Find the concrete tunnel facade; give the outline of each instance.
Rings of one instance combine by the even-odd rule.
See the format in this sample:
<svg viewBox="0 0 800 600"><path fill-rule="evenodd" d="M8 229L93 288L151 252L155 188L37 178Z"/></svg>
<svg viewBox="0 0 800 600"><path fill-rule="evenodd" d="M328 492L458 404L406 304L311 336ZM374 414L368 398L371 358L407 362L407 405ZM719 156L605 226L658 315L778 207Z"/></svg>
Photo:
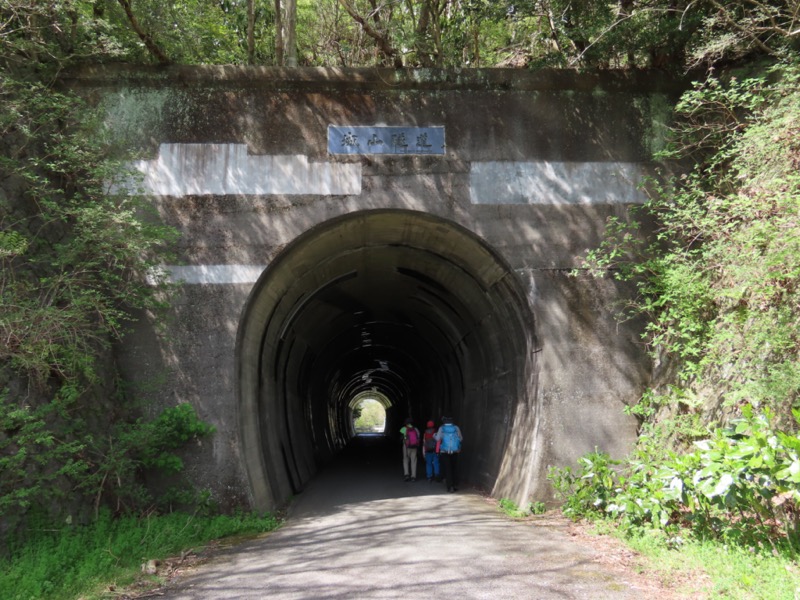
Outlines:
<svg viewBox="0 0 800 600"><path fill-rule="evenodd" d="M463 477L468 484L518 503L553 497L546 476L548 467L572 465L579 456L596 448L618 456L631 449L638 423L622 410L639 399L653 369L640 341L640 323L617 323L614 305L632 292L611 278L595 279L580 273L582 256L601 241L609 216L624 220L645 197L641 184L653 172L650 151L659 144L671 101L682 85L647 74L587 74L506 70L434 71L232 68L144 68L102 67L67 74L62 80L99 106L118 146L142 156L129 164L158 219L178 229L177 260L160 268L175 285L167 316L141 314L115 355L132 398L148 400L153 410L187 401L218 431L186 455L186 478L225 508L272 509L283 505L346 446L352 434L352 402L370 391L386 402L389 435L410 415L417 423L452 415L464 432ZM117 181L110 190L130 194L131 182Z"/></svg>

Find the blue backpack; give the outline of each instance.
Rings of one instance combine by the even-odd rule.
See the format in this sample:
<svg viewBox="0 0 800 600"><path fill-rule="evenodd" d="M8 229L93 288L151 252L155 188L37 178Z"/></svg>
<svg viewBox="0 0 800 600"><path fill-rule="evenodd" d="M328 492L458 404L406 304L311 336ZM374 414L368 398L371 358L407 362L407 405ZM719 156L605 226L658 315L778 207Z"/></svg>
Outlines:
<svg viewBox="0 0 800 600"><path fill-rule="evenodd" d="M458 435L456 426L452 424L446 424L442 426L442 435L440 447L440 452L447 453L452 453L459 452L461 448L461 441Z"/></svg>

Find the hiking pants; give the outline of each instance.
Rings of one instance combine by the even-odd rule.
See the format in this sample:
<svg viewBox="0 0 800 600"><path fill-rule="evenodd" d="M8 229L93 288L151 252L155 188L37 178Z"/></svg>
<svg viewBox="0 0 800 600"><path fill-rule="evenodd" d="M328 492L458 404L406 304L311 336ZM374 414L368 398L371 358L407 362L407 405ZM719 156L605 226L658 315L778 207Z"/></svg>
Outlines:
<svg viewBox="0 0 800 600"><path fill-rule="evenodd" d="M417 459L418 447L409 448L404 445L403 447L403 464L404 476L409 477L416 478L417 464L418 457Z"/></svg>
<svg viewBox="0 0 800 600"><path fill-rule="evenodd" d="M426 475L428 480L435 476L437 479L440 475L440 469L439 456L436 452L430 451L426 451L425 455L426 471Z"/></svg>
<svg viewBox="0 0 800 600"><path fill-rule="evenodd" d="M448 490L452 488L454 489L458 487L458 453L449 453L441 452L439 455L446 483Z"/></svg>

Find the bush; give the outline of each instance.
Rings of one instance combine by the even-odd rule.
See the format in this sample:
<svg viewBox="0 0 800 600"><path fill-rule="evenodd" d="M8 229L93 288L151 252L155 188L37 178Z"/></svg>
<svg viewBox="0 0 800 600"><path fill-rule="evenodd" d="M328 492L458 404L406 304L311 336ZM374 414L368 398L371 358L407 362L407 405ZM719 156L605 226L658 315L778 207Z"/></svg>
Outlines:
<svg viewBox="0 0 800 600"><path fill-rule="evenodd" d="M81 419L53 419L53 414L64 406L57 400L33 410L21 409L0 396L0 429L14 434L0 439L0 469L5 474L0 481L0 517L11 523L31 510L50 514L55 518L65 516L54 514L52 507L63 503L67 495L73 503L80 499L97 512L103 501L118 512L136 512L148 509L155 501L143 483L143 477L150 470L174 475L181 472L183 465L177 453L188 442L211 434L215 428L200 421L191 405L185 404L166 409L154 420L110 423L105 437ZM200 497L193 491L182 499L190 506ZM185 492L192 487L180 483Z"/></svg>
<svg viewBox="0 0 800 600"><path fill-rule="evenodd" d="M580 458L580 470L552 468L548 476L554 488L564 501L564 513L574 518L611 517L626 529L647 526L673 533L679 529L686 529L701 539L712 538L746 547L769 548L794 556L800 548L800 437L774 429L770 421L770 413L754 414L750 408L744 408L744 417L726 428L715 429L707 439L696 442L694 451L680 456L672 454L670 460L654 460L639 452L622 463L612 462L606 454L596 452ZM800 411L794 415L800 423Z"/></svg>

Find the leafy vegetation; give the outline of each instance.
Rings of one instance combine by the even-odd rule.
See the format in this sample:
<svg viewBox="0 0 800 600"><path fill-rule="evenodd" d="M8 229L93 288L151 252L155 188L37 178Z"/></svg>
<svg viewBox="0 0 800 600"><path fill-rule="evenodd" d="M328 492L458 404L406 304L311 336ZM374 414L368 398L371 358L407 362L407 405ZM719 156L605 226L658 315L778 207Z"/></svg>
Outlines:
<svg viewBox="0 0 800 600"><path fill-rule="evenodd" d="M298 7L298 52L300 64L353 66L378 65L398 67L512 67L627 68L654 67L668 69L695 68L743 58L755 54L777 56L796 46L797 14L793 2L741 2L737 3L631 0L612 2L572 2L568 0L425 0L379 3L369 0L300 0Z"/></svg>
<svg viewBox="0 0 800 600"><path fill-rule="evenodd" d="M5 150L0 159L3 187L0 251L3 316L0 328L5 343L0 350L0 357L15 370L27 372L40 387L55 375L75 386L79 377L92 379L92 365L86 358L108 348L108 336L118 337L124 328L127 308L155 308L159 305L153 287L146 285L144 275L155 262L156 256L175 237L172 231L144 220L148 207L136 197L118 197L105 194L113 175L122 172L119 164L105 158L109 150L88 107L79 100L38 84L21 81L7 74L0 89L3 101L0 117Z"/></svg>
<svg viewBox="0 0 800 600"><path fill-rule="evenodd" d="M707 422L728 414L735 415L743 405L770 410L786 429L796 427L790 411L797 406L800 392L798 327L800 310L797 282L800 275L800 178L797 171L800 164L800 95L797 91L800 71L795 64L784 64L757 77L731 79L727 84L713 78L686 94L677 107L681 121L672 147L661 157L692 161L695 167L658 188L645 206L643 219L655 219L658 225L654 241L641 241L629 224L614 221L604 245L589 254L587 266L599 273L608 269L618 279L635 282L639 295L623 309L626 316L645 315L648 320L646 340L656 356L673 364L674 378L653 389L632 412L642 418L647 433L660 414L672 412L672 424L683 422L683 427L662 433L676 442L690 440L697 428L689 423L695 414Z"/></svg>
<svg viewBox="0 0 800 600"><path fill-rule="evenodd" d="M727 597L794 597L797 581L796 561L800 547L800 400L799 359L800 193L800 67L794 61L763 69L758 75L708 79L686 93L676 108L678 118L671 146L659 158L676 162L679 175L651 185L653 194L634 224L612 220L606 241L588 256L586 267L594 272L634 283L639 294L621 310L622 317L647 316L645 339L656 360L664 365L662 377L629 412L640 418L641 428L637 452L619 462L598 451L580 458L578 470L553 468L548 477L564 501L564 512L574 517L606 518L618 524L629 540L656 539L663 551L695 552L705 557L710 577L728 576L714 583ZM792 576L778 589L771 581L767 596L756 589L763 581L752 566L776 559ZM709 544L742 566L735 571L714 567ZM655 237L645 240L638 233L643 222L656 222Z"/></svg>
<svg viewBox="0 0 800 600"><path fill-rule="evenodd" d="M166 510L207 505L203 495L180 479L183 463L177 451L191 440L197 440L213 432L213 428L198 419L191 405L185 404L166 409L154 420L114 419L104 428L99 424L102 415L76 398L69 402L60 395L36 408L19 407L6 399L0 399L0 427L5 433L0 443L0 469L4 473L0 485L0 515L6 527L11 527L28 514L42 514L79 520L88 518L86 507L93 507L95 516L102 506L112 506L116 512L134 514L155 508ZM156 499L145 484L147 472L157 472L176 478Z"/></svg>
<svg viewBox="0 0 800 600"><path fill-rule="evenodd" d="M584 518L614 524L611 533L622 536L629 545L650 559L665 579L700 581L704 592L731 598L794 598L800 581L797 559L800 548L800 515L797 502L800 491L800 437L773 429L765 415L755 415L745 409L746 417L726 428L713 429L707 439L696 442L692 451L661 459L641 450L622 461L613 461L605 454L597 452L581 457L578 470L552 468L549 478L564 501L563 513L575 519Z"/></svg>
<svg viewBox="0 0 800 600"><path fill-rule="evenodd" d="M753 415L749 409L744 409L745 416L730 427L714 429L707 439L695 442L693 451L681 454L671 453L667 460L656 460L648 454L639 451L624 461L612 461L606 454L597 452L581 457L579 470L553 468L549 476L555 488L565 499L564 513L576 517L596 515L608 516L619 521L624 528L650 527L663 530L678 539L687 530L699 539L715 539L754 550L779 552L794 558L800 550L800 514L797 509L800 492L800 437L773 429L766 415Z"/></svg>
<svg viewBox="0 0 800 600"><path fill-rule="evenodd" d="M680 0L620 0L609 2L574 2L567 0L410 0L380 3L373 0L186 0L163 2L156 0L8 0L1 9L0 43L6 46L6 55L15 62L127 61L166 64L254 64L299 66L482 67L505 66L517 67L626 68L654 67L664 69L702 68L759 56L780 57L797 50L798 15L794 1L784 0L767 3L754 0L732 3Z"/></svg>
<svg viewBox="0 0 800 600"><path fill-rule="evenodd" d="M0 558L0 595L7 600L38 600L78 598L99 598L117 594L126 587L142 579L142 566L176 555L187 556L210 541L234 535L252 534L274 530L280 525L276 517L251 514L206 516L185 514L177 512L158 516L114 518L108 511L102 511L90 526L65 525L54 529L50 524L43 528L32 523L23 540L10 542L10 556ZM141 583L153 586L160 581L154 573Z"/></svg>
<svg viewBox="0 0 800 600"><path fill-rule="evenodd" d="M190 406L171 408L148 422L139 416L145 412L116 380L112 345L124 335L131 309L159 310L164 290L148 284L146 276L153 265L163 261L176 233L160 225L140 198L107 194L110 184L122 171L114 147L92 109L81 100L56 88L51 79L88 38L71 3L22 2L3 6L0 54L0 128L2 135L0 165L0 357L0 521L4 533L12 531L33 514L46 514L57 520L70 516L80 521L106 504L118 511L148 510L153 502L143 483L146 470L180 467L171 453L189 440L210 434L211 428L199 422ZM58 24L71 16L77 19L70 41Z"/></svg>
<svg viewBox="0 0 800 600"><path fill-rule="evenodd" d="M707 555L710 540L726 544L725 553L746 552L772 573L769 553L796 558L798 547L798 442L800 217L800 69L797 65L800 24L796 1L624 0L603 3L562 0L409 0L381 3L370 0L105 0L8 0L0 5L0 336L0 521L7 530L34 516L96 518L95 527L32 537L31 545L16 550L10 576L0 586L23 597L59 597L96 576L90 567L55 547L91 547L82 534L101 538L99 554L84 553L101 568L129 562L108 533L117 526L132 549L130 565L163 551L144 549L143 542L157 532L165 539L171 517L110 521L106 506L119 516L189 506L208 510L214 503L200 492L169 491L154 498L144 483L152 471L181 472L180 446L213 432L186 404L153 416L116 380L111 349L124 333L131 309L158 310L165 290L143 284L151 266L163 262L175 233L158 226L139 199L106 194L122 160L88 106L55 86L60 70L75 64L120 61L141 64L245 64L323 66L597 68L706 69L708 74L678 103L671 147L659 157L681 174L654 182L639 223L610 222L606 243L588 256L587 269L634 283L639 294L622 312L624 317L647 317L646 341L664 375L629 412L641 420L641 438L636 453L618 464L599 452L581 458L580 471L554 470L550 475L572 516L603 514L620 522L633 541L661 536L665 546ZM786 596L743 565L737 576ZM739 65L754 65L752 74L717 76L713 74ZM657 223L654 239L641 238L641 224ZM54 558L48 568L26 560L28 554ZM502 509L514 514L543 507L518 508L505 499ZM718 583L718 591L733 596L731 583Z"/></svg>
<svg viewBox="0 0 800 600"><path fill-rule="evenodd" d="M0 513L8 525L35 505L39 509L71 512L77 499L85 494L97 507L102 497L111 496L118 507L137 508L144 499L141 486L134 481L153 453L176 448L177 441L210 432L196 423L182 421L183 428L163 429L170 416L193 417L183 407L168 411L150 425L135 419L135 406L115 384L110 356L112 342L123 335L130 308L158 309L157 289L147 284L145 274L175 234L145 219L146 207L135 198L110 196L105 189L119 165L105 158L108 150L90 110L82 102L38 83L23 82L6 71L0 90L4 99L0 112L5 150L0 160L4 194L0 200L0 262L0 297L3 370L0 379L0 441Z"/></svg>

